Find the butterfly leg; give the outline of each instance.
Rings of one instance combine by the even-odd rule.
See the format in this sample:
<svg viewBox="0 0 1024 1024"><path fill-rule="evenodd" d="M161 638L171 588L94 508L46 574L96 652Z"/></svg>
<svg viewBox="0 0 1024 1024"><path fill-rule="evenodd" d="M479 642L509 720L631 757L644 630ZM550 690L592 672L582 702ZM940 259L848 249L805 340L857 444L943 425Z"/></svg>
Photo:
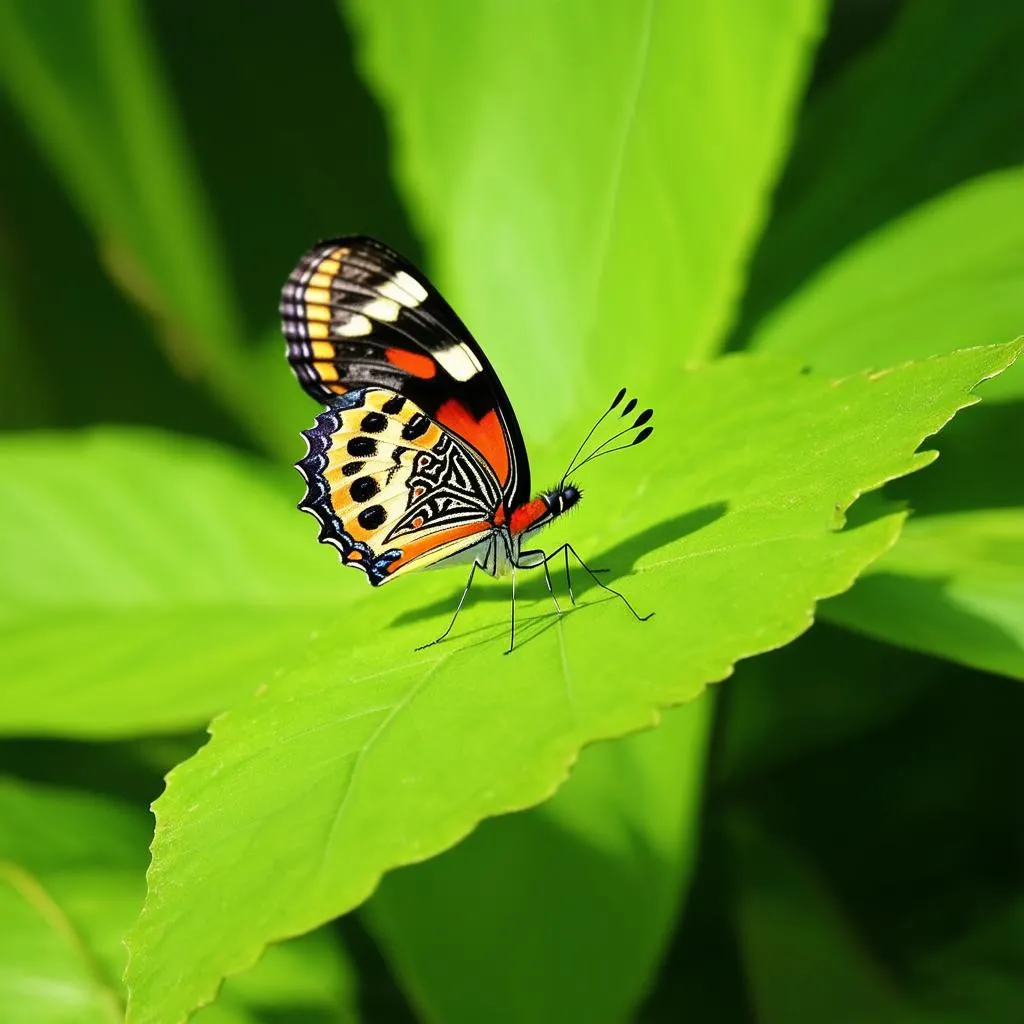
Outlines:
<svg viewBox="0 0 1024 1024"><path fill-rule="evenodd" d="M560 553L564 553L566 577L569 582L570 595L572 596L571 581L569 570L569 557L570 553L598 586L623 601L626 606L638 621L647 621L654 614L641 615L635 610L627 598L621 593L613 588L606 585L598 578L594 570L589 567L570 544L566 543L547 556L548 560Z"/></svg>
<svg viewBox="0 0 1024 1024"><path fill-rule="evenodd" d="M439 643L445 639L450 633L454 626L471 586L478 564L475 560L472 565L468 579L450 623L443 633L435 639L425 644L419 646L414 649L417 651L422 650Z"/></svg>
<svg viewBox="0 0 1024 1024"><path fill-rule="evenodd" d="M548 565L548 558L541 549L525 550L520 552L519 566L524 568L540 566L543 570L546 584L557 614L561 615L562 611L554 591L550 571ZM528 558L528 562L523 560Z"/></svg>
<svg viewBox="0 0 1024 1024"><path fill-rule="evenodd" d="M516 566L513 564L511 568L511 620L510 645L508 649L505 653L507 655L511 653L514 647L515 633L515 599L516 577Z"/></svg>

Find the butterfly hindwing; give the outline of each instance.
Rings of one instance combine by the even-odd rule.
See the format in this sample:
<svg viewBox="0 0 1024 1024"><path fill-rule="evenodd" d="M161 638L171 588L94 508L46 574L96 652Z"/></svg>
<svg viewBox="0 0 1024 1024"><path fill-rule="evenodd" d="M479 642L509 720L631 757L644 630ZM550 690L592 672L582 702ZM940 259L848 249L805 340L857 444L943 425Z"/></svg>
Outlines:
<svg viewBox="0 0 1024 1024"><path fill-rule="evenodd" d="M315 426L304 432L309 450L298 466L308 486L300 508L312 514L321 525L320 540L337 547L344 562L362 568L375 586L410 568L425 567L479 542L493 526L493 516L501 501L500 487L488 465L468 446L425 414L414 402L388 388L361 388L348 391L317 417Z"/></svg>
<svg viewBox="0 0 1024 1024"><path fill-rule="evenodd" d="M476 341L441 295L413 265L383 244L359 235L324 241L306 252L284 286L280 306L289 362L306 392L326 406L354 390L377 386L403 395L440 425L460 437L486 461L497 480L507 509L528 498L530 485L528 461L518 423L498 378Z"/></svg>

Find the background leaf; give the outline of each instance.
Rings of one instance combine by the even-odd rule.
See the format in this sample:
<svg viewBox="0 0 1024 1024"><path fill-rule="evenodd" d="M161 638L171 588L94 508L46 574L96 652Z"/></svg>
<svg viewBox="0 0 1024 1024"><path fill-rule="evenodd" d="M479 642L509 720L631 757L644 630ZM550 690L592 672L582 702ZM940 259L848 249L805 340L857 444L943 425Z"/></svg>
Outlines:
<svg viewBox="0 0 1024 1024"><path fill-rule="evenodd" d="M1024 509L995 509L925 517L909 522L898 545L873 566L850 592L824 604L822 612L829 620L870 635L976 667L1024 680Z"/></svg>
<svg viewBox="0 0 1024 1024"><path fill-rule="evenodd" d="M1024 334L1024 297L1018 285L1024 270L1024 171L1015 168L975 180L892 222L827 265L788 302L768 316L751 340L751 347L767 352L802 356L822 372L839 375L950 351L967 344L997 343ZM1024 372L1017 366L987 387L984 393L991 399L1024 398Z"/></svg>
<svg viewBox="0 0 1024 1024"><path fill-rule="evenodd" d="M98 795L25 784L0 777L0 1001L9 1020L109 1024L123 1020L124 996L120 980L126 958L122 938L142 902L149 826L147 815L131 806ZM320 933L271 949L254 970L232 981L219 1001L196 1018L204 1024L258 1024L260 1008L295 1013L303 1008L330 1013L333 1020L351 1022L354 979L337 943Z"/></svg>
<svg viewBox="0 0 1024 1024"><path fill-rule="evenodd" d="M71 7L49 0L38 3L15 0L0 11L0 80L90 223L110 272L145 310L153 314L169 357L186 375L198 376L255 438L275 451L283 451L284 442L254 397L247 375L238 311L206 203L142 16L129 0L89 0Z"/></svg>
<svg viewBox="0 0 1024 1024"><path fill-rule="evenodd" d="M581 511L574 533L586 551L597 550L610 520L632 540L597 557L611 566L636 565L628 587L634 601L659 612L648 624L627 621L619 604L605 601L555 621L547 610L512 659L494 660L507 626L480 600L461 619L458 638L442 648L396 658L447 618L450 596L425 619L416 611L433 584L422 578L388 599L355 603L348 611L351 630L323 636L278 679L216 721L211 743L172 774L160 802L147 906L130 940L134 1021L174 1019L211 995L219 979L251 963L265 942L300 932L363 901L387 868L427 858L462 837L480 818L533 804L552 793L583 743L650 725L655 707L692 699L708 681L724 677L735 659L783 643L807 627L814 599L846 589L858 571L892 543L901 517L892 515L840 532L842 511L862 492L931 461L915 447L966 403L969 386L1004 367L1018 349L1003 346L973 350L834 384L771 363L733 358L681 378L668 425L674 448L657 463L657 478L639 476L635 495L612 490L597 519ZM271 881L241 854L251 848L280 867ZM550 666L560 666L562 686L551 686ZM694 511L678 515L683 490ZM168 986L168 971L190 983Z"/></svg>
<svg viewBox="0 0 1024 1024"><path fill-rule="evenodd" d="M619 1021L629 1018L653 978L692 869L712 694L666 713L657 729L585 749L568 780L549 801L532 810L485 821L465 841L438 858L387 875L365 909L374 932L426 1020L462 1021Z"/></svg>
<svg viewBox="0 0 1024 1024"><path fill-rule="evenodd" d="M0 545L5 571L0 588L0 733L78 736L129 736L205 725L211 716L274 675L312 635L323 606L342 607L346 585L356 592L359 581L337 571L332 559L314 543L315 531L293 509L302 484L296 477L290 491L258 463L210 445L145 431L96 430L90 434L11 436L0 441ZM55 493L55 467L59 467L59 500Z"/></svg>
<svg viewBox="0 0 1024 1024"><path fill-rule="evenodd" d="M587 3L490 5L409 2L387 8L357 0L348 5L359 31L361 63L393 119L400 179L448 296L493 357L514 402L533 433L543 437L594 395L593 384L613 389L622 383L624 338L644 356L630 363L627 383L641 383L657 373L655 356L674 368L717 351L740 288L741 271L765 212L766 195L782 155L794 104L819 27L821 5L813 0L776 0L723 5L637 3L608 10L597 20Z"/></svg>
<svg viewBox="0 0 1024 1024"><path fill-rule="evenodd" d="M900 4L893 28L823 83L804 110L786 171L780 182L771 221L754 257L743 312L733 343L739 347L769 311L795 293L827 263L862 238L957 185L989 171L1024 163L1024 141L1014 129L1024 109L1024 70L1012 56L1024 43L1024 10L977 6L968 0L935 0ZM854 13L867 14L864 5L838 5L833 10L840 30ZM829 41L840 48L851 32L838 31ZM946 239L943 249L956 250L957 237Z"/></svg>

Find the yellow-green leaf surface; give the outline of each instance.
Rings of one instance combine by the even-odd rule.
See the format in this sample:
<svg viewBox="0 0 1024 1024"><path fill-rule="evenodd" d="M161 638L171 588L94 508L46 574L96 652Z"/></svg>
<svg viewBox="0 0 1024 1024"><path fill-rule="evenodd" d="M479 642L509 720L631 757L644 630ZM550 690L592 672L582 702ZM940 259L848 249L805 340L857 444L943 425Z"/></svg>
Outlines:
<svg viewBox="0 0 1024 1024"><path fill-rule="evenodd" d="M238 312L199 180L141 9L129 0L83 0L69 5L58 0L13 0L0 6L0 86L5 89L93 231L109 269L128 294L156 319L159 335L174 366L187 377L199 377L253 436L278 453L285 449L275 404L256 400L249 377Z"/></svg>
<svg viewBox="0 0 1024 1024"><path fill-rule="evenodd" d="M493 355L515 404L548 434L593 382L638 383L656 372L654 352L676 369L717 351L742 283L742 268L762 221L823 13L818 0L739 0L718 4L640 2L595 8L584 0L499 4L353 0L345 5L359 29L362 64L392 120L399 175L415 218L456 307Z"/></svg>
<svg viewBox="0 0 1024 1024"><path fill-rule="evenodd" d="M440 857L387 875L365 910L376 936L423 1018L449 1023L587 1020L591 1024L614 1024L630 1018L649 987L683 899L683 884L694 865L712 694L666 713L658 728L586 749L565 785L539 808L486 821L466 840Z"/></svg>
<svg viewBox="0 0 1024 1024"><path fill-rule="evenodd" d="M124 1019L124 993L121 981L126 953L122 940L142 901L150 819L143 811L96 794L54 789L0 777L0 1020L36 1024L116 1024ZM197 1017L202 1024L258 1024L261 1010L327 1013L340 1024L353 1020L352 1001L355 981L341 951L328 935L320 933L270 949L256 968L231 982L220 1000Z"/></svg>
<svg viewBox="0 0 1024 1024"><path fill-rule="evenodd" d="M355 574L339 573L315 542L315 527L293 508L302 488L296 475L290 493L262 465L210 444L139 430L99 429L75 434L7 435L0 446L0 733L97 737L126 736L204 726L210 717L293 662L328 607L362 587Z"/></svg>
<svg viewBox="0 0 1024 1024"><path fill-rule="evenodd" d="M1024 679L1024 509L1013 508L980 510L910 519L897 546L883 557L851 591L824 605L821 613L831 621L882 639L990 671Z"/></svg>
<svg viewBox="0 0 1024 1024"><path fill-rule="evenodd" d="M800 356L816 369L835 375L890 365L901 360L943 353L967 345L1004 342L1024 333L1024 170L1012 169L974 180L893 222L840 255L769 318L751 340L752 349ZM988 398L1024 398L1024 364L1013 368L983 391Z"/></svg>
<svg viewBox="0 0 1024 1024"><path fill-rule="evenodd" d="M220 979L253 963L265 943L308 930L364 901L384 870L427 858L453 844L485 817L530 806L552 795L583 744L650 726L661 707L693 699L708 682L725 677L736 660L784 643L807 627L815 600L841 591L894 540L903 516L890 514L842 529L844 511L859 494L928 463L934 455L915 449L970 400L970 387L1005 367L1019 352L1014 345L966 351L835 384L772 359L730 358L674 380L654 440L624 465L594 469L591 499L551 540L568 534L653 619L638 623L616 602L580 586L581 607L557 620L538 579L520 588L518 648L506 658L508 587L484 585L467 607L450 642L415 654L411 648L438 633L448 619L456 581L425 573L325 617L285 670L215 721L210 743L172 773L159 803L147 904L130 938L132 1021L173 1022L212 996Z"/></svg>

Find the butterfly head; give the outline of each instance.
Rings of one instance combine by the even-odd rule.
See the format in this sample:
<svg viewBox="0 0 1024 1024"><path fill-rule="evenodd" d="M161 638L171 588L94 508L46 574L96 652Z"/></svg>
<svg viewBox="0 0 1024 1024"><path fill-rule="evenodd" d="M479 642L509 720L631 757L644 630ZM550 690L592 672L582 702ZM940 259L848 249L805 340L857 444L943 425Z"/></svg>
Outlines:
<svg viewBox="0 0 1024 1024"><path fill-rule="evenodd" d="M562 488L558 493L558 497L560 506L560 512L566 511L576 505L580 500L582 495L579 489L570 483Z"/></svg>

